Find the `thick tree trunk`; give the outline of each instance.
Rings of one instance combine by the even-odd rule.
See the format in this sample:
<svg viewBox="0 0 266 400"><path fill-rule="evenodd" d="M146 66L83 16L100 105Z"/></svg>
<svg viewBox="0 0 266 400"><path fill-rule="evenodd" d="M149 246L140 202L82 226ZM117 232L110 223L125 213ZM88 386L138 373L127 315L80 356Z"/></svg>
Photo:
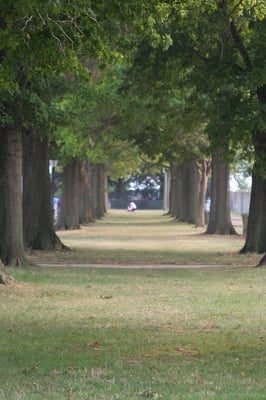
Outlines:
<svg viewBox="0 0 266 400"><path fill-rule="evenodd" d="M182 175L180 166L175 164L171 164L170 171L170 183L169 204L169 212L171 216L178 220L180 212L181 192L182 184L182 180L181 175Z"/></svg>
<svg viewBox="0 0 266 400"><path fill-rule="evenodd" d="M92 164L91 167L91 177L92 187L91 185L92 193L91 199L92 201L92 209L94 218L99 219L103 217L106 211L105 206L105 181L104 168L102 164Z"/></svg>
<svg viewBox="0 0 266 400"><path fill-rule="evenodd" d="M243 253L251 252L262 253L266 253L266 179L265 175L266 155L266 135L264 131L258 130L254 132L253 139L255 154L255 161L253 169L252 182L251 198L248 221L246 240L245 244L241 251ZM266 85L261 86L263 87L258 88L257 93L259 102L264 105L266 104ZM266 265L266 255L260 261L259 265Z"/></svg>
<svg viewBox="0 0 266 400"><path fill-rule="evenodd" d="M241 251L243 253L251 252L262 253L266 252L266 190L266 180L260 175L256 174L256 166L255 164L252 179L251 201L250 205L248 221L247 232L245 244Z"/></svg>
<svg viewBox="0 0 266 400"><path fill-rule="evenodd" d="M206 199L206 195L208 183L208 178L210 171L211 167L211 163L209 161L203 160L200 164L200 170L201 172L200 185L198 203L196 221L196 227L202 227L206 224L204 210Z"/></svg>
<svg viewBox="0 0 266 400"><path fill-rule="evenodd" d="M36 134L26 130L23 136L23 217L24 239L25 247L40 250L62 250L66 248L61 242L54 230L51 196L51 189L49 173L48 138L41 138Z"/></svg>
<svg viewBox="0 0 266 400"><path fill-rule="evenodd" d="M94 221L93 216L91 205L91 180L90 165L89 161L83 161L79 163L79 219L81 224L86 224Z"/></svg>
<svg viewBox="0 0 266 400"><path fill-rule="evenodd" d="M102 218L105 214L107 210L106 205L106 196L107 184L105 171L105 167L103 164L99 164L98 167L98 177L99 183L98 190L99 188L98 195L99 206L99 210L101 217L99 218Z"/></svg>
<svg viewBox="0 0 266 400"><path fill-rule="evenodd" d="M231 219L230 213L229 172L229 164L223 160L223 154L220 149L212 158L212 169L211 192L211 201L210 218L206 233L209 234L228 235L237 234L232 224Z"/></svg>
<svg viewBox="0 0 266 400"><path fill-rule="evenodd" d="M0 128L0 257L4 264L16 266L25 265L29 264L26 259L24 251L23 238L22 213L22 184L21 180L22 174L22 141L20 131L14 127Z"/></svg>
<svg viewBox="0 0 266 400"><path fill-rule="evenodd" d="M187 165L186 169L185 182L184 181L186 190L185 191L186 195L185 200L187 203L187 211L186 222L192 224L196 224L196 220L198 211L199 198L200 184L200 176L198 167L196 162L192 162Z"/></svg>
<svg viewBox="0 0 266 400"><path fill-rule="evenodd" d="M185 163L178 165L171 165L171 179L170 202L170 214L178 220L179 222L196 223L196 218L198 205L199 185L199 180L200 180L198 168L195 163L191 162L192 163Z"/></svg>
<svg viewBox="0 0 266 400"><path fill-rule="evenodd" d="M62 192L61 203L61 207L60 211L58 224L57 228L60 229L72 230L73 229L80 229L79 218L79 161L74 160L68 164L64 167L63 176Z"/></svg>

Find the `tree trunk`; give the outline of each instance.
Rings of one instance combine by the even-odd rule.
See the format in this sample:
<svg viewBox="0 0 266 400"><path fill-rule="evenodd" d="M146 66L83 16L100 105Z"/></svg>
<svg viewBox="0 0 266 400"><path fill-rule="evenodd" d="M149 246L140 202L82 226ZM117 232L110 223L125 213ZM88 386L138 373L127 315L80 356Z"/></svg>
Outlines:
<svg viewBox="0 0 266 400"><path fill-rule="evenodd" d="M21 180L22 174L22 140L20 131L14 127L0 128L0 257L3 263L7 265L19 266L29 264L24 253L22 217L22 192L21 188L22 184Z"/></svg>
<svg viewBox="0 0 266 400"><path fill-rule="evenodd" d="M63 176L62 192L61 203L61 207L60 211L58 224L57 228L60 229L72 230L73 229L80 229L79 218L79 162L74 160L68 164L64 167Z"/></svg>
<svg viewBox="0 0 266 400"><path fill-rule="evenodd" d="M241 251L243 253L251 252L262 253L266 253L266 179L265 175L266 155L266 136L264 131L258 130L254 132L253 139L255 154L255 161L253 169L251 197L248 221L246 240L245 244ZM266 85L264 85L257 89L257 93L259 102L264 105L266 104ZM266 265L266 255L260 261L259 265Z"/></svg>
<svg viewBox="0 0 266 400"><path fill-rule="evenodd" d="M105 168L104 169L104 175L103 179L104 185L104 212L105 214L110 207L109 200L108 181L108 177Z"/></svg>
<svg viewBox="0 0 266 400"><path fill-rule="evenodd" d="M94 221L93 216L91 204L91 182L90 165L89 161L83 161L79 163L79 219L81 224L86 224Z"/></svg>
<svg viewBox="0 0 266 400"><path fill-rule="evenodd" d="M207 234L230 235L237 234L233 226L231 221L230 210L230 197L229 186L229 164L223 160L223 154L221 150L218 150L214 155L212 159L212 169L211 192L211 199L210 218L208 226L206 232Z"/></svg>
<svg viewBox="0 0 266 400"><path fill-rule="evenodd" d="M91 189L91 207L93 219L97 219L98 217L97 197L97 171L96 164L92 163L90 165Z"/></svg>
<svg viewBox="0 0 266 400"><path fill-rule="evenodd" d="M105 214L107 210L106 205L106 199L107 183L106 179L105 168L104 164L99 164L98 167L98 179L99 183L98 188L98 196L99 206L100 218L102 218Z"/></svg>
<svg viewBox="0 0 266 400"><path fill-rule="evenodd" d="M169 211L170 215L178 220L179 216L180 205L181 183L182 179L181 178L181 170L180 166L175 164L171 164L170 169L170 181L169 202Z"/></svg>
<svg viewBox="0 0 266 400"><path fill-rule="evenodd" d="M170 189L169 191L170 185L170 170L165 168L163 171L164 178L163 189L163 209L169 212L170 210Z"/></svg>
<svg viewBox="0 0 266 400"><path fill-rule="evenodd" d="M103 217L106 211L105 204L105 179L104 168L102 164L92 164L91 166L92 192L92 206L93 214L94 218L99 219Z"/></svg>
<svg viewBox="0 0 266 400"><path fill-rule="evenodd" d="M198 167L196 162L191 162L186 165L186 173L184 178L185 196L184 200L187 204L187 213L185 221L191 224L196 224L196 220L198 212L199 197L200 183L200 176Z"/></svg>
<svg viewBox="0 0 266 400"><path fill-rule="evenodd" d="M210 171L211 167L211 163L209 161L203 160L200 164L200 169L201 173L200 184L199 195L197 212L196 221L196 227L202 227L209 221L205 221L204 209L206 200L206 196L208 183L208 178Z"/></svg>
<svg viewBox="0 0 266 400"><path fill-rule="evenodd" d="M42 138L30 131L25 131L23 137L23 217L24 239L25 247L40 250L62 250L66 248L61 242L54 230L51 196L51 189L49 173L48 138Z"/></svg>
<svg viewBox="0 0 266 400"><path fill-rule="evenodd" d="M266 252L266 190L266 180L255 172L256 170L256 164L254 170L252 177L252 182L251 199L248 220L247 232L245 244L241 251L243 253L251 252L262 253Z"/></svg>
<svg viewBox="0 0 266 400"><path fill-rule="evenodd" d="M181 222L196 223L196 216L198 204L199 186L199 175L198 168L195 163L191 162L192 163L185 163L178 165L171 165L171 199L170 203L171 207L170 211L171 215Z"/></svg>

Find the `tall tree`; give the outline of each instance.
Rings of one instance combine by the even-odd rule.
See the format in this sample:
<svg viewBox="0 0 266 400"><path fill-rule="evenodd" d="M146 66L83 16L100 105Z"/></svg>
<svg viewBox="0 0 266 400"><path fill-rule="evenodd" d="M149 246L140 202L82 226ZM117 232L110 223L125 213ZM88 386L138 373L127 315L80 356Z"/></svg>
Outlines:
<svg viewBox="0 0 266 400"><path fill-rule="evenodd" d="M250 1L244 0L239 2L226 0L214 2L195 1L183 2L184 7L179 10L175 7L175 30L173 36L173 49L182 53L186 65L190 64L192 73L191 78L197 81L197 88L207 94L211 101L210 106L209 120L214 114L216 123L219 119L225 129L213 130L214 136L226 136L230 145L228 155L233 157L237 148L243 147L243 158L249 150L254 150L255 159L250 210L250 216L247 231L246 244L241 251L245 252L251 251L262 252L266 251L265 222L265 178L265 115L266 89L264 60L266 52L265 42L266 28L266 9L263 1Z"/></svg>
<svg viewBox="0 0 266 400"><path fill-rule="evenodd" d="M51 2L44 3L39 0L27 0L22 3L17 1L2 2L0 8L0 56L1 70L0 89L1 95L0 106L1 144L6 154L2 151L1 170L1 180L0 202L1 206L0 217L1 234L0 255L5 263L18 265L26 262L22 244L22 206L20 186L21 171L21 134L22 128L25 124L25 111L31 101L30 86L32 79L43 74L58 73L77 70L81 73L87 73L79 67L81 56L105 57L118 52L110 51L110 44L114 37L122 39L121 25L134 21L133 24L140 25L136 17L146 10L142 7L145 1L137 2L130 0L124 4L119 1L114 1L111 8L103 1L97 2L91 9L86 1L82 0ZM6 184L5 177L17 175L13 182L13 186L17 185L16 190L11 190L10 184ZM13 221L10 217L12 213L18 217ZM6 243L10 243L10 249L6 248ZM36 113L40 112L37 106ZM11 228L14 222L16 227ZM12 161L17 158L17 162Z"/></svg>
<svg viewBox="0 0 266 400"><path fill-rule="evenodd" d="M41 4L37 1L27 1L22 3L13 1L6 3L2 3L0 7L0 24L1 28L0 39L0 51L1 73L0 87L1 95L0 119L1 127L1 159L0 180L1 184L0 197L1 210L0 215L1 236L0 241L0 256L5 264L12 265L19 265L27 263L23 245L22 208L21 178L22 174L22 126L30 121L29 109L34 110L35 115L41 112L36 94L31 94L30 82L36 75L40 76L43 72L47 73L58 71L63 68L68 68L73 62L73 44L81 41L76 34L79 25L76 4L66 2Z"/></svg>

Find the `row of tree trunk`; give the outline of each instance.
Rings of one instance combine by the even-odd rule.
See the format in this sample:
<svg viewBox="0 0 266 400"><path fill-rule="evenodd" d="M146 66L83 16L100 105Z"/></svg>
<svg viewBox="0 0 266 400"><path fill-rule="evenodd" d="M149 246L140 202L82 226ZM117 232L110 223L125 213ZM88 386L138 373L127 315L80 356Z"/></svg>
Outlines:
<svg viewBox="0 0 266 400"><path fill-rule="evenodd" d="M49 164L48 139L29 130L22 132L18 129L5 127L0 130L0 259L4 265L11 265L16 266L27 265L28 261L25 255L25 248L41 250L64 250L65 247L56 234L53 218ZM64 169L63 193L61 201L61 209L57 229L78 229L81 223L87 223L103 216L106 211L106 190L105 171L103 165L94 164L87 161L71 161Z"/></svg>
<svg viewBox="0 0 266 400"><path fill-rule="evenodd" d="M211 162L205 160L201 162L186 162L178 165L172 164L170 170L171 184L169 212L176 220L193 224L203 227L207 222L207 228L206 233L211 234L230 235L236 233L231 221L230 210L229 185L229 164L223 161L222 153L218 151L213 156ZM211 168L212 170L211 188L210 191L211 203L209 221L205 221L205 207L208 179Z"/></svg>
<svg viewBox="0 0 266 400"><path fill-rule="evenodd" d="M231 222L229 188L229 164L223 161L222 155L219 151L212 156L212 161L192 162L186 162L178 165L172 164L170 170L171 181L170 202L169 212L177 221L190 223L203 227L207 223L206 233L225 235L237 234ZM208 177L212 168L211 190L210 191L211 203L209 221L205 221L205 214L204 210L205 206L208 181Z"/></svg>
<svg viewBox="0 0 266 400"><path fill-rule="evenodd" d="M105 197L107 183L106 179L105 168L103 164L94 164L89 162L88 160L84 161L74 160L64 167L62 193L60 210L58 223L56 225L56 229L79 229L81 224L85 224L103 217L107 210L106 203L106 195Z"/></svg>
<svg viewBox="0 0 266 400"><path fill-rule="evenodd" d="M53 218L49 166L48 139L28 130L22 134L20 130L14 127L0 129L0 259L4 265L23 265L28 264L25 254L25 248L29 248L41 250L64 250L65 246L56 235ZM64 167L61 209L56 229L79 229L81 223L87 223L103 216L106 211L106 179L104 166L100 164L94 164L87 161L79 161L73 160ZM179 221L190 223L200 226L204 225L204 204L210 164L205 162L198 164L190 162L171 166L170 205L169 213ZM229 168L219 150L212 158L211 201L210 217L206 233L211 234L235 234L230 215L228 181L229 183ZM241 252L251 252L264 253L266 249L266 221L265 212L266 186L260 166L255 163L253 174L253 180L246 242ZM266 260L264 256L262 263Z"/></svg>

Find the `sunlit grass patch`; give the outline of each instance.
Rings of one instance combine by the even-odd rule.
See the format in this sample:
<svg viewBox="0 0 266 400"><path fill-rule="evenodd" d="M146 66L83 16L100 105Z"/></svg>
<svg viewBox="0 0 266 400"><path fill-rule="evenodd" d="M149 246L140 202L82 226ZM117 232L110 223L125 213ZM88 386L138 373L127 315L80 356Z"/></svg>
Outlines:
<svg viewBox="0 0 266 400"><path fill-rule="evenodd" d="M30 260L40 262L57 262L95 264L194 264L243 265L256 265L260 256L249 254L244 255L238 254L244 243L244 237L240 235L233 236L205 235L205 228L196 228L192 225L174 222L172 218L163 214L163 210L138 210L136 214L132 215L123 210L110 210L105 218L90 224L81 226L81 230L69 231L61 231L57 232L63 243L73 251L67 252L32 252Z"/></svg>

